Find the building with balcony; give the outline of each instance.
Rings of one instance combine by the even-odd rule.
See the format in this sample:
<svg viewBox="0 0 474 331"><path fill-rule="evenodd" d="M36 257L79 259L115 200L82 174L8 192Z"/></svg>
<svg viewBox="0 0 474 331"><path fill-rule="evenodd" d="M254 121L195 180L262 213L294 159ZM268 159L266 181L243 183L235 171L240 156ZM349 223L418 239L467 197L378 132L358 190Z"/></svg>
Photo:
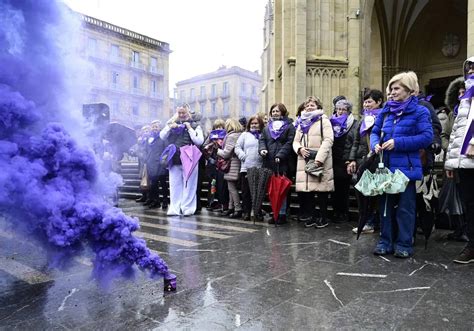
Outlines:
<svg viewBox="0 0 474 331"><path fill-rule="evenodd" d="M79 14L82 20L80 53L88 62L90 93L84 97L83 103L106 103L110 108L110 119L132 127L142 125L156 119L166 120L170 115L169 88L169 59L170 49L169 44L103 21L83 14Z"/></svg>
<svg viewBox="0 0 474 331"><path fill-rule="evenodd" d="M232 117L236 118L245 117L249 117L260 111L259 107L261 90L261 77L258 72L253 72L234 66L229 68L222 66L216 71L200 75L181 81L177 82L175 90L175 101L176 105L184 103L188 103L193 111L201 113L202 117L201 123L207 130L211 127L214 120L218 118L226 119Z"/></svg>

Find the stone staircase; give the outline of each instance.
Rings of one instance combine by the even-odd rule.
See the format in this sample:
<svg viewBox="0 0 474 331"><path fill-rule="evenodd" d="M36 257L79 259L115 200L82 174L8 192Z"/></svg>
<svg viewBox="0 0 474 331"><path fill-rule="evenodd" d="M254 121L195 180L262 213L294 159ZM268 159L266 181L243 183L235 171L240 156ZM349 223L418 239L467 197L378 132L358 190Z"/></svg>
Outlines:
<svg viewBox="0 0 474 331"><path fill-rule="evenodd" d="M138 199L141 195L139 189L140 180L138 170L138 162L121 162L121 174L125 184L119 188L119 197L127 199ZM351 219L356 220L358 214L357 203L353 186L351 187L349 196L350 216ZM296 214L299 207L297 195L293 184L291 191L290 208L292 214ZM203 208L207 205L207 198L209 191L209 184L207 180L204 180L200 196ZM441 188L442 180L443 163L435 163L435 171L438 176L438 184ZM267 200L266 202L265 200L263 208L269 212L271 209ZM332 213L332 207L329 203L328 210Z"/></svg>

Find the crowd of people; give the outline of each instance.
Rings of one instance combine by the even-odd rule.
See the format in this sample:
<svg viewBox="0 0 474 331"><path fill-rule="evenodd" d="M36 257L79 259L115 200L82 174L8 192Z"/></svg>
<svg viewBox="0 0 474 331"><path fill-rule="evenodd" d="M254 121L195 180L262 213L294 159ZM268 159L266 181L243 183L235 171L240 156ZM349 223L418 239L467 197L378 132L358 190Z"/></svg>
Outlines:
<svg viewBox="0 0 474 331"><path fill-rule="evenodd" d="M403 72L392 77L384 93L375 89L367 91L363 98L363 110L358 118L352 112L354 101L342 96L334 97L331 117L317 96L310 96L299 106L293 120L283 102L273 104L266 114L257 114L249 118L216 120L209 132L204 132L200 122L200 115L192 112L187 103L178 107L175 115L165 123L155 121L141 129L132 153L138 157L140 166L142 197L136 201L153 208L164 208L169 216L189 216L201 211L202 182L209 183L206 209L230 218L281 225L289 222L291 193L284 197L280 207L273 209L273 218L261 206L267 192L266 184L271 176L284 176L294 183L299 206L293 218L307 228L324 228L330 223L349 222L349 188L360 180L365 169L373 171L381 165L393 173L398 172L406 179L403 189L374 196L367 196L356 190L356 196L363 227L352 228L354 233L380 233L380 239L373 252L377 255L391 254L402 259L414 255L413 244L420 218L430 210L419 187L433 172L435 160L444 161L445 173L443 180L461 199L456 212L454 207L444 208L455 229L447 238L467 242L466 247L454 261L460 263L474 262L474 194L470 187L474 186L474 105L471 101L474 94L474 57L465 61L463 76L452 83L448 89L445 105L436 110L420 92L418 78L414 72ZM446 200L439 205L453 205L452 194L448 192Z"/></svg>

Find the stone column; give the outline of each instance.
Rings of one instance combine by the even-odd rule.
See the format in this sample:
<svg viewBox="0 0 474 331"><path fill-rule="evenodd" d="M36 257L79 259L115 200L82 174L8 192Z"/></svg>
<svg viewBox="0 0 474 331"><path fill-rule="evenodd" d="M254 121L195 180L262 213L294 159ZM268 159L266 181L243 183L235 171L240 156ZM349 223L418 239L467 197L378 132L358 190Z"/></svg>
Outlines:
<svg viewBox="0 0 474 331"><path fill-rule="evenodd" d="M306 71L307 49L307 19L306 15L307 5L307 0L296 0L295 26L295 48L296 52L295 61L295 69L294 73L295 77L295 81L293 97L289 105L287 105L288 109L292 115L296 114L296 110L300 103L304 101L306 97Z"/></svg>
<svg viewBox="0 0 474 331"><path fill-rule="evenodd" d="M474 56L474 0L468 0L468 5L467 22L468 26L467 37L467 57Z"/></svg>
<svg viewBox="0 0 474 331"><path fill-rule="evenodd" d="M362 5L360 0L348 0L348 27L347 25L348 32L348 46L347 55L349 63L348 65L347 80L347 93L346 97L354 103L354 113L358 114L360 109L359 105L359 101L361 86L361 34L362 18L361 20L362 12Z"/></svg>

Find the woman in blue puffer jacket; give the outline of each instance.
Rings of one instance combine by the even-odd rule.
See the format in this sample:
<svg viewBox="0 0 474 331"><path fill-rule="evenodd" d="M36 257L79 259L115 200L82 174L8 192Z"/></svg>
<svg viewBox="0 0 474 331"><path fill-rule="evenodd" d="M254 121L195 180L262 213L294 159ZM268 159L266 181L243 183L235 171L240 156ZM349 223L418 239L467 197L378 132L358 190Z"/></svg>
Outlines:
<svg viewBox="0 0 474 331"><path fill-rule="evenodd" d="M389 100L377 118L370 136L371 149L378 153L383 152L383 162L393 173L397 168L406 175L410 181L404 192L396 194L383 194L379 202L381 213L381 231L380 240L373 253L379 255L393 254L397 257L406 258L414 254L412 241L415 227L416 211L416 194L415 181L423 178L422 166L419 154L420 149L428 148L432 141L433 133L429 110L418 104L418 100L414 93L417 89L418 81L415 72L404 72L396 75L389 81L387 88ZM393 233L393 222L397 222L398 233Z"/></svg>

